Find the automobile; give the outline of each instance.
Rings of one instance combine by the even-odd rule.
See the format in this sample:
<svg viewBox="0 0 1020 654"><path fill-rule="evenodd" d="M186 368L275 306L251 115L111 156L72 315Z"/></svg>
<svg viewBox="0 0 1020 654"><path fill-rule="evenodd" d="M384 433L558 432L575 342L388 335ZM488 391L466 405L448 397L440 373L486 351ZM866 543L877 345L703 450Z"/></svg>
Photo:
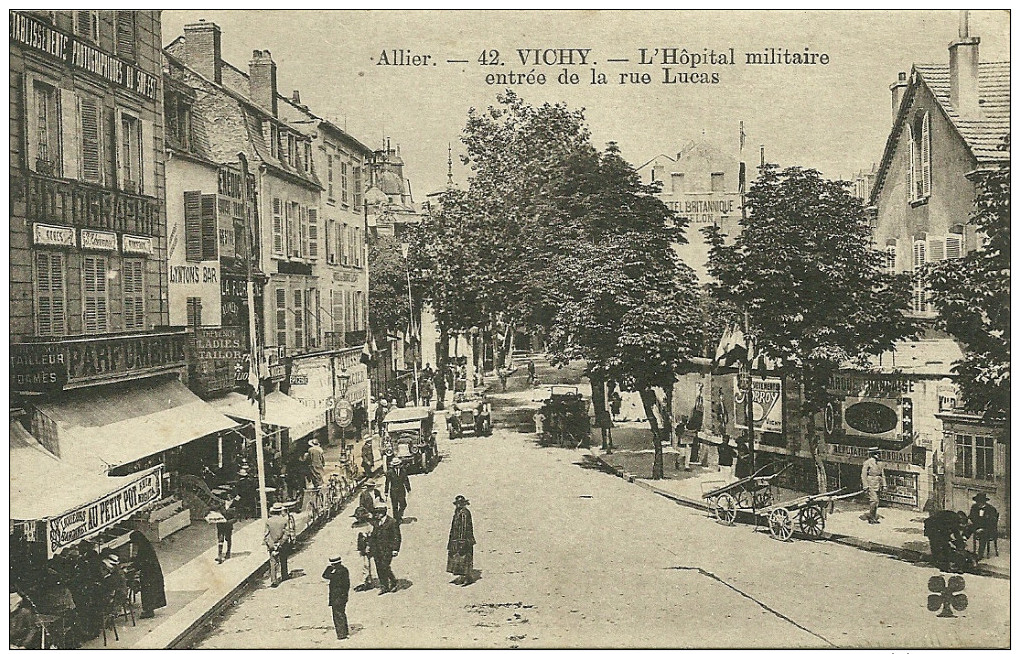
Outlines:
<svg viewBox="0 0 1020 654"><path fill-rule="evenodd" d="M486 400L476 401L462 401L455 402L458 420L451 422L448 416L448 424L450 424L450 439L467 435L480 436L492 436L491 411L491 406ZM476 418L480 413L482 417L482 424L481 433L476 433Z"/></svg>
<svg viewBox="0 0 1020 654"><path fill-rule="evenodd" d="M388 459L396 456L410 463L410 469L417 472L427 472L439 457L434 430L434 411L427 407L407 407L394 409L388 412L383 420L382 450Z"/></svg>
<svg viewBox="0 0 1020 654"><path fill-rule="evenodd" d="M576 447L587 443L590 437L590 424L588 415L589 401L584 398L576 386L565 386L555 385L550 387L550 396L544 399L540 410L545 417L544 440L549 444Z"/></svg>

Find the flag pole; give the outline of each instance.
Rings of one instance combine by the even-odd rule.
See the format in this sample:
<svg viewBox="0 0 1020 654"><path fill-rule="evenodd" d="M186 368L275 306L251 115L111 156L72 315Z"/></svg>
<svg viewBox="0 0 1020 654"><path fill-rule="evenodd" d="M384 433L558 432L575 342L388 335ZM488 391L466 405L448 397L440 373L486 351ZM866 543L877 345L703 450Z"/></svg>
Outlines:
<svg viewBox="0 0 1020 654"><path fill-rule="evenodd" d="M745 363L747 374L747 387L745 391L745 418L747 429L749 463L753 475L756 469L755 464L755 450L753 416L752 346L751 342L749 309L745 301L744 308L744 327ZM744 152L745 136L743 121L740 121L740 163L739 188L741 207L741 217L742 227L746 227L747 214L746 205L746 166L744 160ZM757 518L756 487L752 487L751 495L752 501L752 513L755 531L758 527Z"/></svg>

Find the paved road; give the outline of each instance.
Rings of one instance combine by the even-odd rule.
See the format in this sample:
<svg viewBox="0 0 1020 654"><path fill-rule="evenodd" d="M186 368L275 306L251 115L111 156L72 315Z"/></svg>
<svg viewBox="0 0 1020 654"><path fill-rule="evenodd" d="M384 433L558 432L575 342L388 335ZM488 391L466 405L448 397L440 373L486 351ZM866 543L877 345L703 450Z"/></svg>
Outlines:
<svg viewBox="0 0 1020 654"><path fill-rule="evenodd" d="M861 647L888 648L1009 646L1009 582L967 576L969 608L962 619L939 619L927 610L927 581L937 571L835 544L798 541L782 544L746 526L722 527L702 514L584 465L577 452L536 447L530 435L499 429L491 439L439 440L444 459L431 474L413 476L401 553L392 567L405 588L395 594L352 593L348 613L354 634L341 644L333 635L323 571L330 554L342 553L356 583L360 568L347 515L324 527L291 562L305 573L273 590L264 582L214 625L199 646L212 648L559 647ZM483 577L469 588L454 586L445 570L445 547L456 494L469 496L478 543L474 559Z"/></svg>

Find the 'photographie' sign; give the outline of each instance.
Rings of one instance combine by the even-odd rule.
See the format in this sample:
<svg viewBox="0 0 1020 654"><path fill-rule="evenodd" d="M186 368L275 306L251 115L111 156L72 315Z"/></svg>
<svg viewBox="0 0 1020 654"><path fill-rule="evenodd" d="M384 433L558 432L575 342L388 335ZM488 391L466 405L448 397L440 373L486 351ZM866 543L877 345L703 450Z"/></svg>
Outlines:
<svg viewBox="0 0 1020 654"><path fill-rule="evenodd" d="M109 526L113 525L160 498L161 490L161 465L127 485L89 504L49 520L47 526L47 552L50 557L61 550L77 543Z"/></svg>

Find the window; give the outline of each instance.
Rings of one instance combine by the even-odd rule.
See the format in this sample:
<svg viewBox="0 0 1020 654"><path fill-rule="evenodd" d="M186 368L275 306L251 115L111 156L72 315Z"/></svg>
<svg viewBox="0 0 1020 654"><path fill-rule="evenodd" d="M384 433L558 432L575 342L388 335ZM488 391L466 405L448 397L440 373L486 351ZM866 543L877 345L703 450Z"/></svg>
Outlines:
<svg viewBox="0 0 1020 654"><path fill-rule="evenodd" d="M330 290L332 311L331 314L333 332L339 334L344 332L344 324L342 319L343 315L343 297L341 291Z"/></svg>
<svg viewBox="0 0 1020 654"><path fill-rule="evenodd" d="M671 173L671 193L675 195L683 193L684 173Z"/></svg>
<svg viewBox="0 0 1020 654"><path fill-rule="evenodd" d="M297 142L296 137L292 134L288 134L287 139L287 163L295 167L296 168L300 166L297 158L298 149L297 151Z"/></svg>
<svg viewBox="0 0 1020 654"><path fill-rule="evenodd" d="M356 211L360 211L363 203L362 190L362 168L356 165L353 169L353 205Z"/></svg>
<svg viewBox="0 0 1020 654"><path fill-rule="evenodd" d="M180 94L168 91L165 94L164 112L166 123L166 137L170 144L185 150L190 150L192 141L191 134L191 107Z"/></svg>
<svg viewBox="0 0 1020 654"><path fill-rule="evenodd" d="M348 226L345 224L341 224L339 232L339 241L338 246L341 258L340 263L345 266L349 264L348 255Z"/></svg>
<svg viewBox="0 0 1020 654"><path fill-rule="evenodd" d="M312 148L311 143L306 141L304 144L304 169L306 173L311 173L313 169L312 162Z"/></svg>
<svg viewBox="0 0 1020 654"><path fill-rule="evenodd" d="M364 328L363 311L364 302L363 301L363 292L360 291L355 292L354 314L354 321L355 331L359 331Z"/></svg>
<svg viewBox="0 0 1020 654"><path fill-rule="evenodd" d="M187 327L196 327L202 325L202 301L200 297L188 297L186 302L187 322Z"/></svg>
<svg viewBox="0 0 1020 654"><path fill-rule="evenodd" d="M29 142L30 166L38 173L50 176L57 176L59 172L59 129L60 119L57 103L58 94L54 87L35 80L31 89L33 105L29 129Z"/></svg>
<svg viewBox="0 0 1020 654"><path fill-rule="evenodd" d="M326 233L325 237L326 241L326 262L331 265L336 265L336 247L335 236L337 227L335 221L329 220L326 224Z"/></svg>
<svg viewBox="0 0 1020 654"><path fill-rule="evenodd" d="M216 194L202 194L198 191L186 191L184 195L186 260L193 262L217 260L218 256L218 234Z"/></svg>
<svg viewBox="0 0 1020 654"><path fill-rule="evenodd" d="M710 190L713 192L721 192L725 191L725 173L721 172L711 173L711 183Z"/></svg>
<svg viewBox="0 0 1020 654"><path fill-rule="evenodd" d="M956 450L955 471L956 477L962 477L980 480L995 481L994 462L994 437L960 434L955 434Z"/></svg>
<svg viewBox="0 0 1020 654"><path fill-rule="evenodd" d="M348 193L348 164L346 161L341 163L341 200L342 204L347 205L349 200Z"/></svg>
<svg viewBox="0 0 1020 654"><path fill-rule="evenodd" d="M99 12L96 10L75 10L74 30L77 35L95 43L99 41Z"/></svg>
<svg viewBox="0 0 1020 654"><path fill-rule="evenodd" d="M135 61L136 54L135 50L136 38L135 12L127 10L120 10L116 12L116 54L120 57L129 61Z"/></svg>
<svg viewBox="0 0 1020 654"><path fill-rule="evenodd" d="M275 158L279 157L279 138L278 127L270 121L265 121L263 124L263 137L270 149L271 156Z"/></svg>
<svg viewBox="0 0 1020 654"><path fill-rule="evenodd" d="M651 173L651 181L653 182L662 180L664 176L664 166L660 165L653 165Z"/></svg>
<svg viewBox="0 0 1020 654"><path fill-rule="evenodd" d="M83 259L83 316L84 330L85 334L104 333L109 331L108 312L108 284L107 275L109 268L108 261L105 256L85 255Z"/></svg>
<svg viewBox="0 0 1020 654"><path fill-rule="evenodd" d="M887 241L887 244L885 250L885 272L889 274L896 274L897 245L895 240Z"/></svg>
<svg viewBox="0 0 1020 654"><path fill-rule="evenodd" d="M308 258L314 260L318 258L318 233L317 208L307 208L308 232Z"/></svg>
<svg viewBox="0 0 1020 654"><path fill-rule="evenodd" d="M282 288L277 288L275 294L276 298L276 344L279 346L287 346L287 321L286 290Z"/></svg>
<svg viewBox="0 0 1020 654"><path fill-rule="evenodd" d="M327 155L327 188L328 192L327 196L329 200L334 200L333 171L333 155Z"/></svg>
<svg viewBox="0 0 1020 654"><path fill-rule="evenodd" d="M145 261L141 259L124 258L122 274L124 326L126 330L145 330L145 306L144 283Z"/></svg>
<svg viewBox="0 0 1020 654"><path fill-rule="evenodd" d="M66 310L66 293L65 254L56 252L36 251L35 256L35 285L36 331L39 336L60 336L67 333Z"/></svg>
<svg viewBox="0 0 1020 654"><path fill-rule="evenodd" d="M138 193L141 189L142 154L141 149L141 123L139 119L123 112L120 118L118 134L118 169L120 180L120 188L130 193Z"/></svg>
<svg viewBox="0 0 1020 654"><path fill-rule="evenodd" d="M283 202L278 198L273 198L272 203L272 212L273 216L272 220L273 242L272 249L274 256L282 257L286 254L284 246L285 242L285 229L283 213Z"/></svg>
<svg viewBox="0 0 1020 654"><path fill-rule="evenodd" d="M81 124L81 154L82 176L85 181L102 183L102 130L101 111L95 100L88 98L81 98L79 105Z"/></svg>
<svg viewBox="0 0 1020 654"><path fill-rule="evenodd" d="M956 259L963 258L965 254L964 231L964 227L961 223L951 227L950 232L946 237L945 242L945 249L946 259Z"/></svg>
<svg viewBox="0 0 1020 654"><path fill-rule="evenodd" d="M915 312L922 313L929 311L928 297L923 277L923 270L927 260L927 248L925 240L917 240L914 242L913 263L913 272L914 276L913 285L913 309Z"/></svg>
<svg viewBox="0 0 1020 654"><path fill-rule="evenodd" d="M299 256L302 258L307 258L309 253L308 216L307 208L302 206L298 206L299 238Z"/></svg>
<svg viewBox="0 0 1020 654"><path fill-rule="evenodd" d="M287 255L296 257L300 255L300 251L299 228L298 224L299 220L297 203L291 202L287 202L285 206L285 212L287 243Z"/></svg>
<svg viewBox="0 0 1020 654"><path fill-rule="evenodd" d="M318 319L315 300L316 300L316 291L308 288L305 292L305 307L306 313L305 334L306 336L305 341L308 347L315 347L318 341L317 337L318 329Z"/></svg>
<svg viewBox="0 0 1020 654"><path fill-rule="evenodd" d="M931 193L931 147L930 116L927 112L917 116L913 124L907 126L907 137L910 143L909 154L910 158L909 177L909 197L911 201L925 200Z"/></svg>
<svg viewBox="0 0 1020 654"><path fill-rule="evenodd" d="M303 297L304 293L300 288L293 291L294 317L294 342L295 348L300 349L304 347L304 340L305 322Z"/></svg>

